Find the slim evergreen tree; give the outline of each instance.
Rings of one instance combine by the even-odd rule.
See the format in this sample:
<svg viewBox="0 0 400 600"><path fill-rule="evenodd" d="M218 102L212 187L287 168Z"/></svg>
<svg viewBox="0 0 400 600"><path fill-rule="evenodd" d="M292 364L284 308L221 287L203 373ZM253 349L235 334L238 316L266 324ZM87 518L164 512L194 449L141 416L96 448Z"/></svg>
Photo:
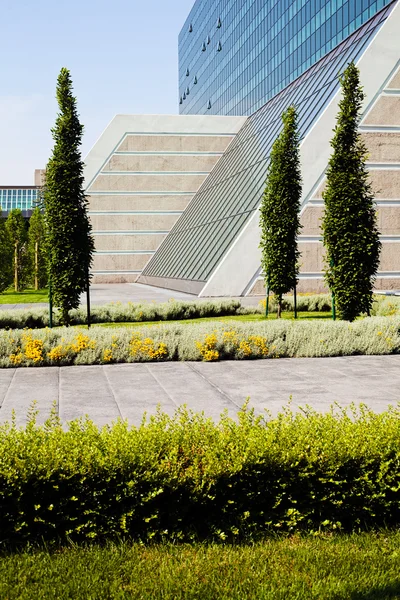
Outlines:
<svg viewBox="0 0 400 600"><path fill-rule="evenodd" d="M21 291L27 287L29 276L29 262L27 248L27 229L25 220L20 209L14 208L9 213L6 222L6 228L9 241L13 250L12 261L14 284L15 293Z"/></svg>
<svg viewBox="0 0 400 600"><path fill-rule="evenodd" d="M47 283L47 260L45 238L45 223L43 214L37 206L33 211L29 222L28 241L28 248L30 263L30 271L35 290L45 287Z"/></svg>
<svg viewBox="0 0 400 600"><path fill-rule="evenodd" d="M299 216L302 187L299 153L299 136L297 122L297 115L295 107L291 106L282 114L283 128L272 148L265 189L260 209L261 242L260 247L262 251L262 267L270 290L276 295L278 303L278 319L281 315L283 294L288 292L296 287L299 270L299 252L297 246L297 237L301 227Z"/></svg>
<svg viewBox="0 0 400 600"><path fill-rule="evenodd" d="M325 206L322 225L324 243L326 250L325 280L335 297L337 311L340 318L351 321L364 312L369 314L372 304L373 286L378 268L381 245L376 220L376 210L368 172L366 166L367 150L358 130L364 93L360 84L359 72L354 63L350 63L340 80L343 94L339 107L334 135L331 144L333 151L328 165L326 189L323 195Z"/></svg>
<svg viewBox="0 0 400 600"><path fill-rule="evenodd" d="M13 279L13 271L12 267L13 261L13 251L6 226L5 225L5 221L2 215L1 206L0 208L0 293L4 292L12 283Z"/></svg>
<svg viewBox="0 0 400 600"><path fill-rule="evenodd" d="M62 68L58 78L56 95L60 111L52 131L54 142L53 152L46 169L44 191L45 212L49 265L49 277L52 285L54 305L60 309L62 323L69 325L69 311L79 306L80 294L86 289L94 246L87 210L88 203L83 190L83 164L80 150L83 128L79 120L70 74L66 68Z"/></svg>

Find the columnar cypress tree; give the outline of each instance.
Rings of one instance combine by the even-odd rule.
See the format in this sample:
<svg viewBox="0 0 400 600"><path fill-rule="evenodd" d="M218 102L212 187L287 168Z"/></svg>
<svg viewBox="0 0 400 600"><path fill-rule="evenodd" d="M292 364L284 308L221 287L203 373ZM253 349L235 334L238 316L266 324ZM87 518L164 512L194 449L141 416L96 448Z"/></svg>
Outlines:
<svg viewBox="0 0 400 600"><path fill-rule="evenodd" d="M358 315L365 312L369 314L372 303L373 284L377 273L381 245L377 228L375 206L367 169L365 164L368 154L358 130L364 93L360 84L359 72L354 63L350 63L341 79L343 96L339 104L339 111L331 145L333 152L328 165L326 190L323 195L325 208L322 225L324 244L326 248L325 280L335 296L338 315L345 320L353 321Z"/></svg>
<svg viewBox="0 0 400 600"><path fill-rule="evenodd" d="M52 131L54 142L53 154L47 165L45 179L44 194L49 266L49 275L52 287L54 305L60 308L62 322L69 325L69 310L79 306L80 294L86 289L88 273L91 264L94 247L90 224L87 213L87 201L83 188L83 165L80 148L84 126L80 124L69 71L63 67L58 78L56 95L60 111Z"/></svg>
<svg viewBox="0 0 400 600"><path fill-rule="evenodd" d="M13 279L12 263L13 259L13 251L7 230L5 225L5 221L2 217L2 212L0 206L0 293L4 292L12 283Z"/></svg>
<svg viewBox="0 0 400 600"><path fill-rule="evenodd" d="M21 210L16 208L11 210L8 215L6 222L6 227L8 238L12 248L12 261L15 293L21 291L27 286L29 277L29 262L27 248L27 230L26 223Z"/></svg>
<svg viewBox="0 0 400 600"><path fill-rule="evenodd" d="M37 206L33 211L29 222L28 241L28 248L31 266L30 270L35 290L46 286L48 277L47 270L47 260L45 238L45 223L43 214Z"/></svg>
<svg viewBox="0 0 400 600"><path fill-rule="evenodd" d="M281 315L282 301L282 295L290 291L296 286L299 272L299 252L297 246L297 237L301 227L299 216L302 187L299 153L299 136L297 122L297 115L295 107L291 106L282 114L283 130L274 143L271 152L265 190L260 209L260 222L261 232L262 266L264 274L268 281L269 289L277 296L278 304L278 319Z"/></svg>

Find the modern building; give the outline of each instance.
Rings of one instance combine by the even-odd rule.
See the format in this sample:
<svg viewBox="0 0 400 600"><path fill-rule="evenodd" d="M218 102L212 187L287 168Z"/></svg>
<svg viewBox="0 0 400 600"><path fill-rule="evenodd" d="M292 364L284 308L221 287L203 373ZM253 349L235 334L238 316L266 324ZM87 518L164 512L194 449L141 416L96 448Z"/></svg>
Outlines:
<svg viewBox="0 0 400 600"><path fill-rule="evenodd" d="M93 267L93 281L98 283L105 282L134 282L174 225L244 123L246 119L238 117L221 117L150 115L118 115L111 122L85 159L86 190L89 200L89 213L93 229L96 251Z"/></svg>
<svg viewBox="0 0 400 600"><path fill-rule="evenodd" d="M303 228L299 241L301 260L300 291L323 290L323 250L320 226L323 203L321 192L324 186L325 172L331 151L330 142L341 95L338 78L351 60L357 63L366 95L360 129L370 151L369 166L377 203L382 245L381 261L376 287L382 289L400 288L400 50L398 35L400 28L400 2L384 2L325 0L326 1L286 0L280 2L249 0L243 4L254 15L257 7L271 10L274 16L265 30L259 24L249 38L248 32L259 21L242 15L239 9L234 19L229 18L229 7L240 5L226 0L197 0L181 35L181 86L184 70L197 79L196 85L189 86L189 103L186 95L184 110L233 114L238 106L247 115L269 96L266 103L251 114L144 270L138 281L204 296L244 295L264 292L260 263L258 211L263 192L271 147L281 128L281 114L290 104L296 104L299 116L303 186L301 217ZM239 57L242 44L250 38L246 52L250 57L263 56L268 64L270 53L262 54L272 38L280 35L277 29L287 31L286 42L274 47L273 53L283 51L280 74L263 88L254 84L254 76L238 57L230 75L225 54ZM206 73L214 72L219 78L215 87L203 80L202 66L206 65L207 42L195 56L194 49L199 47L190 37L197 31L201 41L207 33L202 23L205 14L210 14L214 29L213 46L221 40L222 49L216 51ZM240 70L245 74L237 86L228 86L228 93L218 96L218 89L224 89L224 77L236 79ZM316 46L311 40L322 27L334 34L324 34ZM224 39L224 22L229 31ZM297 51L298 61L292 58Z"/></svg>
<svg viewBox="0 0 400 600"><path fill-rule="evenodd" d="M359 28L383 8L390 4L392 0L278 0L197 0L194 5L179 35L179 107L182 114L251 115Z"/></svg>
<svg viewBox="0 0 400 600"><path fill-rule="evenodd" d="M291 103L296 105L299 117L303 187L301 218L303 229L298 241L301 254L300 291L323 290L323 251L320 223L323 207L322 192L331 149L330 144L341 93L338 78L351 60L357 63L366 95L360 129L370 151L369 167L376 198L383 250L376 287L382 289L400 288L400 44L400 0L197 0L179 36L179 116L116 116L87 157L85 177L97 250L94 267L95 281L136 281L204 296L236 296L264 293L260 261L259 207L263 192L271 148L281 128L281 114Z"/></svg>
<svg viewBox="0 0 400 600"><path fill-rule="evenodd" d="M38 189L41 185L43 174L43 170L35 170L34 181L34 186L0 186L0 205L2 217L5 217L13 209L21 209L25 217L29 217L33 209L37 205L38 199Z"/></svg>

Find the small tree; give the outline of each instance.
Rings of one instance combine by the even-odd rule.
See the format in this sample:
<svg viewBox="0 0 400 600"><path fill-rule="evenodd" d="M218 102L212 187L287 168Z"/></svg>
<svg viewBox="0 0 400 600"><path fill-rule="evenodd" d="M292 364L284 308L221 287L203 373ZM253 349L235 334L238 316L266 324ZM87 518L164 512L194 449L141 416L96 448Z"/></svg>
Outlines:
<svg viewBox="0 0 400 600"><path fill-rule="evenodd" d="M6 226L5 225L5 221L2 215L1 206L0 208L0 293L4 292L12 283L13 279L13 271L12 267L13 261L13 251Z"/></svg>
<svg viewBox="0 0 400 600"><path fill-rule="evenodd" d="M277 296L278 306L278 319L281 315L282 307L282 296L294 288L297 284L299 271L297 241L297 237L301 227L299 216L302 186L299 153L299 136L297 122L297 115L295 107L291 106L282 114L283 130L274 143L270 157L265 190L260 209L261 242L260 247L262 251L262 267L269 289Z"/></svg>
<svg viewBox="0 0 400 600"><path fill-rule="evenodd" d="M378 268L381 244L376 222L376 209L366 166L367 150L358 131L364 94L360 85L359 72L354 63L350 63L340 80L342 88L343 96L339 104L339 111L331 145L333 150L328 166L326 188L323 195L325 206L322 225L323 237L326 253L325 279L335 298L338 315L345 320L353 321L358 315L365 312L369 314L372 304L373 286Z"/></svg>
<svg viewBox="0 0 400 600"><path fill-rule="evenodd" d="M37 206L33 211L29 222L28 241L28 246L32 278L33 280L35 291L46 286L48 277L47 270L47 261L45 239L45 223L43 214Z"/></svg>
<svg viewBox="0 0 400 600"><path fill-rule="evenodd" d="M27 286L29 275L29 263L27 249L27 230L26 223L21 210L16 208L11 210L8 215L6 222L6 228L9 240L13 250L13 255L12 262L14 282L14 288L16 292L22 291Z"/></svg>
<svg viewBox="0 0 400 600"><path fill-rule="evenodd" d="M64 67L59 74L56 94L60 111L52 131L54 142L53 152L46 169L44 191L45 213L49 262L49 276L52 287L54 304L61 310L61 319L64 324L69 325L69 310L78 307L81 293L86 289L89 279L89 273L94 247L90 224L87 213L87 201L83 188L83 165L80 148L84 126L80 124L69 71Z"/></svg>

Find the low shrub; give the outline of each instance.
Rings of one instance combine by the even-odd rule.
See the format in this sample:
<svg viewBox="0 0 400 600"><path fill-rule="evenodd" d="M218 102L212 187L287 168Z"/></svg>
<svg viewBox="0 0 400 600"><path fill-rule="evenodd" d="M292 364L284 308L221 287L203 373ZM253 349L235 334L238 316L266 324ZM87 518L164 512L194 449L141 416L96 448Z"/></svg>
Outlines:
<svg viewBox="0 0 400 600"><path fill-rule="evenodd" d="M384 526L400 526L400 408L392 408L378 415L362 407L346 412L338 408L325 415L308 410L294 415L288 408L273 421L243 408L236 421L223 414L219 423L181 407L172 418L160 412L135 428L122 421L100 429L88 420L71 422L65 429L54 414L43 427L36 426L33 412L25 429L18 429L13 423L0 426L0 540L4 546L45 541L98 541L121 536L144 541L165 539L172 541L253 539L272 532L292 532L351 531Z"/></svg>
<svg viewBox="0 0 400 600"><path fill-rule="evenodd" d="M353 323L326 321L293 321L281 320L230 323L222 322L209 322L186 325L177 323L128 328L108 328L94 327L90 331L66 328L31 330L0 331L0 367L70 365L86 364L84 365L147 361L200 360L206 361L290 357L320 357L362 354L391 354L400 352L400 318L376 317L357 321Z"/></svg>
<svg viewBox="0 0 400 600"><path fill-rule="evenodd" d="M332 308L332 302L331 295L327 294L306 294L297 296L297 308L298 312L329 312ZM283 297L282 308L285 311L294 312L294 295L287 295ZM271 293L269 300L269 312L273 313L277 313L277 306L276 297ZM262 299L260 303L263 312L265 311L266 303L266 299Z"/></svg>
<svg viewBox="0 0 400 600"><path fill-rule="evenodd" d="M91 312L91 323L111 323L157 321L182 320L211 317L217 317L259 312L259 307L242 307L241 302L236 300L208 301L178 301L172 300L165 303L132 303L122 304L118 302L100 306L93 306ZM49 326L49 312L47 308L32 309L0 310L0 329L44 328ZM87 323L87 313L84 307L70 311L71 319L71 325L83 325ZM54 310L53 326L60 326L60 319L59 312Z"/></svg>
<svg viewBox="0 0 400 600"><path fill-rule="evenodd" d="M391 296L387 297L385 296L375 295L373 304L371 314L375 316L391 316L400 315L400 297L395 296Z"/></svg>

